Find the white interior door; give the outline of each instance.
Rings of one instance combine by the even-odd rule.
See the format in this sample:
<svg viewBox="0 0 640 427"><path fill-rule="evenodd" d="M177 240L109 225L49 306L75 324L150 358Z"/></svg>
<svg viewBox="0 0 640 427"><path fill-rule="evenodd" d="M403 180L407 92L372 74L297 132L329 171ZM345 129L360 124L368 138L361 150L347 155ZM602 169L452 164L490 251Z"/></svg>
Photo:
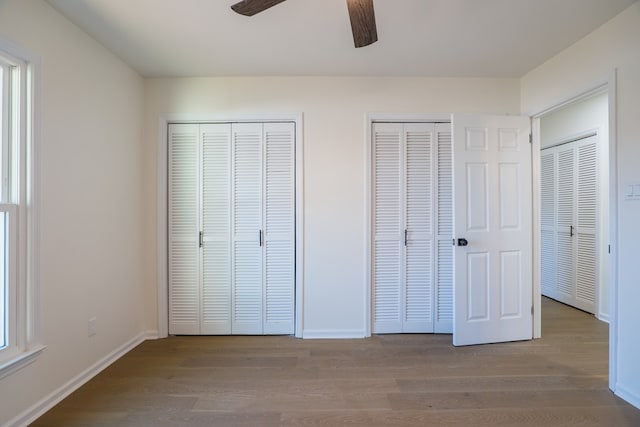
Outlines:
<svg viewBox="0 0 640 427"><path fill-rule="evenodd" d="M453 345L466 345L532 339L532 191L530 131L530 118L514 116L487 116L454 114L452 119L454 154L455 269Z"/></svg>

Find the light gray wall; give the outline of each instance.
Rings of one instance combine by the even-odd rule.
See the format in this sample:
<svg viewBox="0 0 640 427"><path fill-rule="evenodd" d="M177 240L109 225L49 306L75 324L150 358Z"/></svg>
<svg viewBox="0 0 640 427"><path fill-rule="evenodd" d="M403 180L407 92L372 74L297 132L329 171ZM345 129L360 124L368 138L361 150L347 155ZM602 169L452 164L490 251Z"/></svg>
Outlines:
<svg viewBox="0 0 640 427"><path fill-rule="evenodd" d="M513 79L368 78L292 77L273 77L265 78L240 77L236 78L152 79L146 80L145 157L145 183L148 206L155 206L156 160L158 140L158 119L161 115L230 116L244 116L253 114L304 113L304 237L303 260L304 270L303 332L315 335L364 336L369 320L365 318L367 281L366 276L366 200L366 113L385 112L484 112L517 113L519 109L519 80ZM155 257L148 264L148 324L156 325L157 313L155 305ZM149 217L146 247L155 248L155 222Z"/></svg>
<svg viewBox="0 0 640 427"><path fill-rule="evenodd" d="M615 392L640 408L640 365L637 358L640 353L640 311L637 306L640 299L640 264L638 260L638 242L640 238L640 202L628 201L621 196L625 183L640 180L640 169L637 162L640 157L640 121L637 116L640 109L640 3L636 2L622 13L563 52L529 73L522 80L522 112L535 114L594 86L615 71L617 78L616 98L614 106L617 112L615 127L617 153L615 160L617 170L613 177L613 187L617 193L617 215L610 218L617 227L617 233L613 237L618 243L611 248L618 257L618 266L611 265L618 278L617 292L611 301L612 313L618 319L611 319L618 328L612 329L614 364L617 368L611 380Z"/></svg>
<svg viewBox="0 0 640 427"><path fill-rule="evenodd" d="M0 4L0 38L40 57L41 66L40 153L40 242L40 317L42 321L42 342L48 347L36 362L11 375L0 380L0 426L73 381L86 370L122 346L141 335L144 330L143 305L142 233L143 219L141 130L142 118L143 81L135 72L41 0L2 0ZM88 320L97 317L97 336L87 337Z"/></svg>
<svg viewBox="0 0 640 427"><path fill-rule="evenodd" d="M640 54L640 7L638 3L600 29L519 80L407 78L240 78L164 79L143 81L137 74L40 0L1 0L0 5L0 38L7 38L42 57L42 184L41 255L43 342L49 346L38 362L0 381L0 425L79 377L82 372L147 331L157 329L156 295L156 163L159 114L223 114L304 113L304 185L305 225L304 327L316 331L346 330L356 334L364 329L366 260L364 219L366 214L365 112L465 112L536 113L590 86L618 68L617 189L628 180L640 180L635 162L640 156ZM640 275L636 242L640 239L640 204L619 200L616 220L619 225L619 293L614 300L620 321L616 344L618 369L614 379L618 393L640 406L639 325ZM98 335L87 338L87 320L94 315L98 320Z"/></svg>

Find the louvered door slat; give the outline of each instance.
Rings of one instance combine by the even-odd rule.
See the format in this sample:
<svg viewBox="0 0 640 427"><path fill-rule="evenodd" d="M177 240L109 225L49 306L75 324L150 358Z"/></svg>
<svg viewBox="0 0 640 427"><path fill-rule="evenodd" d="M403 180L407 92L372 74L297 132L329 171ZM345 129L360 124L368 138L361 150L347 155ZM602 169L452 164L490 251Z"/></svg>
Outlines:
<svg viewBox="0 0 640 427"><path fill-rule="evenodd" d="M203 262L202 275L202 334L231 334L231 246L230 242L231 220L231 174L230 170L231 160L231 124L207 124L199 126L202 139L202 225L203 239L202 256Z"/></svg>
<svg viewBox="0 0 640 427"><path fill-rule="evenodd" d="M433 138L434 124L423 123L404 124L405 160L405 174L406 232L404 298L404 311L402 332L424 333L433 331L433 246L434 242L433 229Z"/></svg>
<svg viewBox="0 0 640 427"><path fill-rule="evenodd" d="M264 334L290 334L294 333L295 247L295 162L294 143L295 131L293 123L272 123L264 125L264 150L265 154L264 185L264 224L265 228L264 267Z"/></svg>
<svg viewBox="0 0 640 427"><path fill-rule="evenodd" d="M260 245L260 234L262 227L262 123L232 124L232 186L233 190L232 221L232 334L263 334L263 324L262 252Z"/></svg>
<svg viewBox="0 0 640 427"><path fill-rule="evenodd" d="M373 252L373 333L398 333L402 329L401 296L403 276L402 260L403 256L401 237L404 231L402 218L403 194L403 164L402 125L393 123L374 123L372 131L373 139Z"/></svg>
<svg viewBox="0 0 640 427"><path fill-rule="evenodd" d="M453 236L453 181L451 128L449 123L435 124L436 158L436 208L435 227L437 231L436 238L436 250L434 262L435 270L435 306L434 333L453 333L453 247L451 243Z"/></svg>
<svg viewBox="0 0 640 427"><path fill-rule="evenodd" d="M200 302L198 248L198 207L199 201L198 186L198 125L172 124L168 130L169 151L168 156L168 207L169 293L169 334L200 334Z"/></svg>

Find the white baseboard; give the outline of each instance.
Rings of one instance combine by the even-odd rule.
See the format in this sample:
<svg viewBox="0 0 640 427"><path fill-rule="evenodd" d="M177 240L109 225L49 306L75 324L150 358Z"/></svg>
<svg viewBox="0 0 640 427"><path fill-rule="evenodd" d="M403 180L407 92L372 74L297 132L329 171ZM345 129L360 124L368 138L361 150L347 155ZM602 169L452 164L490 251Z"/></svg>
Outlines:
<svg viewBox="0 0 640 427"><path fill-rule="evenodd" d="M601 321L608 323L610 323L610 320L609 315L601 312L602 313L598 313L598 314L596 317Z"/></svg>
<svg viewBox="0 0 640 427"><path fill-rule="evenodd" d="M329 330L310 330L306 329L308 330L303 330L302 338L305 339L363 339L365 336L365 330L345 330L341 329Z"/></svg>
<svg viewBox="0 0 640 427"><path fill-rule="evenodd" d="M160 335L158 330L149 330L144 332L144 340L155 340L160 339Z"/></svg>
<svg viewBox="0 0 640 427"><path fill-rule="evenodd" d="M19 427L26 426L31 423L98 374L135 347L147 339L147 332L140 334L127 342L106 356L53 392L36 403L25 411L8 422L7 426L12 426Z"/></svg>
<svg viewBox="0 0 640 427"><path fill-rule="evenodd" d="M640 396L634 392L633 392L623 385L617 383L616 385L615 394L619 397L626 401L640 410Z"/></svg>

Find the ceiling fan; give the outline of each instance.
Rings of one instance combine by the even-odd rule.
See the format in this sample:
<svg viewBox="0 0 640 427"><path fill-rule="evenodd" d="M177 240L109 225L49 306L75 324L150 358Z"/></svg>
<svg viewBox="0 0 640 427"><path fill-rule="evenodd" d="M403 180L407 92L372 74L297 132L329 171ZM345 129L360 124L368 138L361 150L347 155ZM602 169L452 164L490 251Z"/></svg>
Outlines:
<svg viewBox="0 0 640 427"><path fill-rule="evenodd" d="M351 23L352 31L355 47L357 48L369 45L377 41L377 32L373 4L373 0L346 0ZM230 7L237 13L247 16L252 16L286 0L243 0Z"/></svg>

